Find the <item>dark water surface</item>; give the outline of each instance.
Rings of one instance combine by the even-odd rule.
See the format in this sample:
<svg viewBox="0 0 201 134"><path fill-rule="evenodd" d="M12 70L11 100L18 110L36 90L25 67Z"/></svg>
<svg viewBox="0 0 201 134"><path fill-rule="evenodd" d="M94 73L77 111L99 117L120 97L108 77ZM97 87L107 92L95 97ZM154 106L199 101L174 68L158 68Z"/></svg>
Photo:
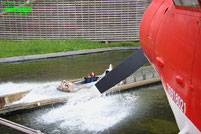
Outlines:
<svg viewBox="0 0 201 134"><path fill-rule="evenodd" d="M56 81L64 79L68 79L66 80L80 78L83 76L85 76L90 72L95 71L95 73L100 74L107 68L109 67L109 64L113 64L114 66L118 65L121 61L134 52L132 51L121 51L119 52L110 52L100 53L88 55L79 56L75 56L64 58L51 59L38 61L25 62L21 63L10 64L6 64L0 65L0 82L6 82L10 81L15 82L39 82L52 81Z"/></svg>
<svg viewBox="0 0 201 134"><path fill-rule="evenodd" d="M6 118L10 120L41 131L48 134L79 134L83 133L90 134L98 133L103 134L175 134L179 132L177 125L176 125L174 117L169 105L164 91L161 84L143 87L119 94L95 98L91 98L87 93L87 91L80 92L80 95L75 95L65 104L61 106L35 110L31 112L23 113L7 117ZM59 81L63 79L75 79L84 76L89 72L95 71L97 74L101 74L108 66L111 62L115 66L121 62L125 58L133 52L131 51L122 51L118 52L112 52L89 55L55 59L36 61L21 63L0 65L0 83L15 82L19 83L40 82ZM0 127L0 134L16 134L21 133L14 130L1 126Z"/></svg>

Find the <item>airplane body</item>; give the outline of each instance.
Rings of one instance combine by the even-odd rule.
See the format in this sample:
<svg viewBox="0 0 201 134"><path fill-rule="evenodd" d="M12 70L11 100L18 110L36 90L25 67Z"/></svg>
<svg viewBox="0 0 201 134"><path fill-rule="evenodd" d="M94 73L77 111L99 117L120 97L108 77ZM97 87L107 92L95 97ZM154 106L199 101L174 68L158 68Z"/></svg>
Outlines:
<svg viewBox="0 0 201 134"><path fill-rule="evenodd" d="M142 49L145 55L149 60L160 75L163 86L177 122L179 128L181 132L179 133L190 134L196 134L201 133L201 1L197 0L153 0L145 12L141 22L140 31L140 40Z"/></svg>

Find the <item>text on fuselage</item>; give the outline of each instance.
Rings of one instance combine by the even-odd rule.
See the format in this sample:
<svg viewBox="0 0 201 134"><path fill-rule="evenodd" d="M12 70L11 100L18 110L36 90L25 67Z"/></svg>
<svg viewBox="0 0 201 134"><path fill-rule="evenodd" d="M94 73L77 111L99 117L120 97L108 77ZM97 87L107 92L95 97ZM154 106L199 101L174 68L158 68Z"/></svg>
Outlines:
<svg viewBox="0 0 201 134"><path fill-rule="evenodd" d="M168 93L170 97L175 103L184 114L186 113L186 104L183 99L179 96L171 86L167 83L167 93Z"/></svg>

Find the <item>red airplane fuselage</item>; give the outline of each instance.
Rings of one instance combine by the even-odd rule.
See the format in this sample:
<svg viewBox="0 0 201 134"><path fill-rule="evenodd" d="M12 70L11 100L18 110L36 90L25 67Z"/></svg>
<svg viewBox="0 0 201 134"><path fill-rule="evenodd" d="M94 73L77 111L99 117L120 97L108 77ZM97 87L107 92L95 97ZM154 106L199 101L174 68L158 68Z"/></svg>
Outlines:
<svg viewBox="0 0 201 134"><path fill-rule="evenodd" d="M145 12L141 22L140 31L140 40L142 48L145 54L154 67L160 75L162 83L164 87L171 107L175 116L178 126L182 133L201 133L201 0L153 0Z"/></svg>

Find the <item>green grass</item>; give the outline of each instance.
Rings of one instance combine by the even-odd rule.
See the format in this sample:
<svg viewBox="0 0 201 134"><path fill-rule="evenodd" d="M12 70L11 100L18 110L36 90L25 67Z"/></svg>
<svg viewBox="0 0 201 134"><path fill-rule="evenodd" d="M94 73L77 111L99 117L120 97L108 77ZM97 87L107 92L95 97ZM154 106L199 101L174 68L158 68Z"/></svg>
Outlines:
<svg viewBox="0 0 201 134"><path fill-rule="evenodd" d="M29 55L38 54L50 53L59 52L63 52L76 50L89 49L101 48L110 47L118 47L123 46L121 47L130 46L138 46L141 44L138 42L114 42L105 44L105 43L90 41L92 40L80 39L71 39L67 40L34 40L16 41L4 40L0 40L0 58L6 57L19 56Z"/></svg>

